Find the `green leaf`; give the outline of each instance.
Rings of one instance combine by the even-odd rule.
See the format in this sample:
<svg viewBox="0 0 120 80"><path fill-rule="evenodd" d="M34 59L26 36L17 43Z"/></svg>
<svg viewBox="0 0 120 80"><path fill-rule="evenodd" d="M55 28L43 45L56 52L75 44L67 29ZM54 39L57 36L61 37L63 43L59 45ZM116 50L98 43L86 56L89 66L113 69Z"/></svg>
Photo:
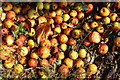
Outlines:
<svg viewBox="0 0 120 80"><path fill-rule="evenodd" d="M84 11L88 9L88 6L86 4L82 6L82 10Z"/></svg>
<svg viewBox="0 0 120 80"><path fill-rule="evenodd" d="M17 26L15 26L15 29L18 30L20 28Z"/></svg>
<svg viewBox="0 0 120 80"><path fill-rule="evenodd" d="M20 23L19 27L22 28L24 25L24 23Z"/></svg>
<svg viewBox="0 0 120 80"><path fill-rule="evenodd" d="M18 36L16 32L12 31L13 36L17 39L18 39Z"/></svg>
<svg viewBox="0 0 120 80"><path fill-rule="evenodd" d="M26 34L28 34L28 31L23 32Z"/></svg>

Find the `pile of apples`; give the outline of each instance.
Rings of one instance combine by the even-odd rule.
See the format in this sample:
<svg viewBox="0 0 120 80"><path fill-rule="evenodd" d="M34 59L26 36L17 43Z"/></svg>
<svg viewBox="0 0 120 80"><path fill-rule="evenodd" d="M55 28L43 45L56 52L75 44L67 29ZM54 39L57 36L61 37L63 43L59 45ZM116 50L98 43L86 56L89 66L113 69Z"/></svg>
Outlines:
<svg viewBox="0 0 120 80"><path fill-rule="evenodd" d="M91 45L92 44L97 45L97 48L93 49L93 51L95 51L95 49L98 56L107 54L109 51L109 47L102 35L105 31L105 29L109 29L110 31L119 32L120 30L120 22L116 20L118 19L116 18L120 18L119 14L117 12L111 11L108 7L104 6L101 7L98 11L94 13L96 5L101 4L97 2L96 3L80 2L57 2L59 3L52 2L48 2L24 3L17 3L3 2L1 10L2 10L2 14L0 16L2 23L0 23L0 27L1 25L2 27L0 30L0 35L2 35L2 44L0 54L1 54L0 58L3 60L3 64L5 68L13 68L15 73L19 74L24 72L24 71L27 67L28 66L34 69L43 67L47 67L55 65L57 66L55 74L58 73L64 76L67 75L71 74L76 71L78 74L75 76L79 79L83 79L87 77L92 77L92 75L94 75L99 74L98 65L95 64L94 61L90 63L85 61L87 59L91 58L92 53L88 49ZM51 30L47 39L37 42L36 35L37 34L36 29L39 24L43 24L44 23L48 23L46 24L50 25ZM41 78L48 78L50 77L46 75L47 71L43 70L38 70L38 73ZM114 42L113 46L118 47L120 47L120 37L116 36L113 40L114 40ZM22 28L18 29L16 29L20 27L21 23L23 24ZM92 16L86 20L85 20L88 15ZM114 9L119 10L120 10L118 6ZM108 25L112 25L108 28L104 27L106 26L110 26ZM12 34L15 33L17 34Z"/></svg>

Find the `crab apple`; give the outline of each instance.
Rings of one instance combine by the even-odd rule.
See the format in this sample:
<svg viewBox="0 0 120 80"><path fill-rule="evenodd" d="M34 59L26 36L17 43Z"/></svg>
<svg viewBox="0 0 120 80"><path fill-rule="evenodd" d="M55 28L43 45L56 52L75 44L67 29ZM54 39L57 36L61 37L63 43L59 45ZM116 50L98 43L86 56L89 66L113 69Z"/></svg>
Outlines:
<svg viewBox="0 0 120 80"><path fill-rule="evenodd" d="M77 16L77 11L75 10L71 10L70 12L70 16L75 17Z"/></svg>
<svg viewBox="0 0 120 80"><path fill-rule="evenodd" d="M0 34L2 35L10 33L9 32L7 28L4 27L0 29Z"/></svg>
<svg viewBox="0 0 120 80"><path fill-rule="evenodd" d="M59 24L62 23L63 19L61 16L56 16L54 20L55 20L55 22Z"/></svg>
<svg viewBox="0 0 120 80"><path fill-rule="evenodd" d="M68 44L71 45L75 45L77 43L75 39L71 38L68 39Z"/></svg>
<svg viewBox="0 0 120 80"><path fill-rule="evenodd" d="M4 21L4 25L8 28L10 28L14 25L14 21L13 21L9 19L5 19Z"/></svg>
<svg viewBox="0 0 120 80"><path fill-rule="evenodd" d="M96 29L97 32L102 33L104 32L104 27L102 26L98 26Z"/></svg>
<svg viewBox="0 0 120 80"><path fill-rule="evenodd" d="M30 58L32 59L29 59L28 64L30 67L37 67L38 63L38 60L34 58Z"/></svg>
<svg viewBox="0 0 120 80"><path fill-rule="evenodd" d="M120 47L120 37L116 37L114 40L114 44L118 47Z"/></svg>
<svg viewBox="0 0 120 80"><path fill-rule="evenodd" d="M0 53L0 58L3 60L7 60L10 56L10 54L5 50L1 50Z"/></svg>
<svg viewBox="0 0 120 80"><path fill-rule="evenodd" d="M84 42L84 46L90 46L91 43L90 43L88 39L87 38Z"/></svg>
<svg viewBox="0 0 120 80"><path fill-rule="evenodd" d="M59 67L58 72L59 72L63 75L67 75L69 72L69 68L65 65L63 65Z"/></svg>
<svg viewBox="0 0 120 80"><path fill-rule="evenodd" d="M18 64L14 66L14 72L17 73L21 73L24 69L24 67L20 64Z"/></svg>
<svg viewBox="0 0 120 80"><path fill-rule="evenodd" d="M59 37L59 42L63 43L67 43L68 39L68 38L65 34L61 34Z"/></svg>
<svg viewBox="0 0 120 80"><path fill-rule="evenodd" d="M106 17L110 14L110 10L108 8L104 7L103 6L100 10L100 12L99 12L101 16Z"/></svg>
<svg viewBox="0 0 120 80"><path fill-rule="evenodd" d="M90 42L97 43L99 43L101 41L101 37L99 33L95 31L94 31L91 33L90 34L88 37Z"/></svg>
<svg viewBox="0 0 120 80"><path fill-rule="evenodd" d="M79 57L82 58L86 58L87 54L87 53L86 49L80 49L78 55L79 53Z"/></svg>
<svg viewBox="0 0 120 80"><path fill-rule="evenodd" d="M85 16L83 12L80 12L77 14L77 18L80 20L84 18L84 16Z"/></svg>
<svg viewBox="0 0 120 80"><path fill-rule="evenodd" d="M40 60L40 65L43 66L48 66L49 64L48 60L44 59Z"/></svg>
<svg viewBox="0 0 120 80"><path fill-rule="evenodd" d="M68 50L67 49L67 44L62 44L58 47L64 51Z"/></svg>
<svg viewBox="0 0 120 80"><path fill-rule="evenodd" d="M22 46L19 54L22 56L26 56L28 53L28 48L23 46L23 48Z"/></svg>
<svg viewBox="0 0 120 80"><path fill-rule="evenodd" d="M21 47L25 44L24 43L21 39L17 39L16 42L16 44L20 47Z"/></svg>
<svg viewBox="0 0 120 80"><path fill-rule="evenodd" d="M15 38L11 35L7 35L5 38L5 40L8 46L9 46L13 45Z"/></svg>
<svg viewBox="0 0 120 80"><path fill-rule="evenodd" d="M2 5L4 6L2 6L4 11L10 11L13 7L13 5L9 2L7 2Z"/></svg>
<svg viewBox="0 0 120 80"><path fill-rule="evenodd" d="M30 55L30 58L33 58L38 59L39 57L37 53L36 52L32 52Z"/></svg>
<svg viewBox="0 0 120 80"><path fill-rule="evenodd" d="M9 11L8 13L7 11L6 17L7 19L14 20L16 17L16 13L13 11Z"/></svg>
<svg viewBox="0 0 120 80"><path fill-rule="evenodd" d="M19 57L19 61L22 65L26 64L27 60L27 58L23 56L20 58Z"/></svg>
<svg viewBox="0 0 120 80"><path fill-rule="evenodd" d="M77 59L74 64L75 67L84 67L84 61L80 60L82 59Z"/></svg>
<svg viewBox="0 0 120 80"><path fill-rule="evenodd" d="M21 12L22 7L20 5L15 5L13 8L13 9L17 15L18 14Z"/></svg>
<svg viewBox="0 0 120 80"><path fill-rule="evenodd" d="M70 36L70 32L74 29L70 28L68 28L64 30L64 34L68 36Z"/></svg>
<svg viewBox="0 0 120 80"><path fill-rule="evenodd" d="M73 60L69 58L65 58L63 62L69 67L67 68L72 68L73 66Z"/></svg>
<svg viewBox="0 0 120 80"><path fill-rule="evenodd" d="M39 48L38 51L38 56L40 56L40 58L48 58L50 55L50 49L44 46L43 46Z"/></svg>
<svg viewBox="0 0 120 80"><path fill-rule="evenodd" d="M69 52L69 56L70 58L75 60L76 59L78 58L78 53L75 51L73 50Z"/></svg>
<svg viewBox="0 0 120 80"><path fill-rule="evenodd" d="M65 57L64 53L62 52L57 52L56 54L56 58L60 60L64 59Z"/></svg>
<svg viewBox="0 0 120 80"><path fill-rule="evenodd" d="M99 46L98 51L100 54L106 54L108 51L108 47L105 43L101 43Z"/></svg>
<svg viewBox="0 0 120 80"><path fill-rule="evenodd" d="M58 46L58 40L55 38L53 38L49 41L51 42L51 46L54 47Z"/></svg>
<svg viewBox="0 0 120 80"><path fill-rule="evenodd" d="M87 8L86 13L90 13L93 9L94 8L93 4L88 4L88 10Z"/></svg>
<svg viewBox="0 0 120 80"><path fill-rule="evenodd" d="M90 64L88 67L87 72L88 77L89 75L96 74L97 70L97 66L94 64Z"/></svg>

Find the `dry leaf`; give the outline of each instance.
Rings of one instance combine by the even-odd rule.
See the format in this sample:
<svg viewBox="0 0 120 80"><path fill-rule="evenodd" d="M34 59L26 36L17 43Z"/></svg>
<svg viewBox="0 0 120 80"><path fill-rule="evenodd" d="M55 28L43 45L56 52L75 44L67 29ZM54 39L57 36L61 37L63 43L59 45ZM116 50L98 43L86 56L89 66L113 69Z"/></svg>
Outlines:
<svg viewBox="0 0 120 80"><path fill-rule="evenodd" d="M49 33L50 35L51 27L48 23L41 23L43 24L40 24L37 26L36 33L37 38L37 42L39 45L41 41L48 39Z"/></svg>

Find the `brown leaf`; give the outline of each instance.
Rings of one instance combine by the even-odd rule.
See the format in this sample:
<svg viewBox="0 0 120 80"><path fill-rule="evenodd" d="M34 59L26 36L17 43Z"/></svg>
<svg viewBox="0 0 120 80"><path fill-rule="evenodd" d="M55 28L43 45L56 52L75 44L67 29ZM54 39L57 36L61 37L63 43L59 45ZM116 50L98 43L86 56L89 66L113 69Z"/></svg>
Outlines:
<svg viewBox="0 0 120 80"><path fill-rule="evenodd" d="M49 33L50 35L51 27L48 23L41 23L43 24L39 24L36 29L37 42L39 45L41 41L48 39Z"/></svg>

